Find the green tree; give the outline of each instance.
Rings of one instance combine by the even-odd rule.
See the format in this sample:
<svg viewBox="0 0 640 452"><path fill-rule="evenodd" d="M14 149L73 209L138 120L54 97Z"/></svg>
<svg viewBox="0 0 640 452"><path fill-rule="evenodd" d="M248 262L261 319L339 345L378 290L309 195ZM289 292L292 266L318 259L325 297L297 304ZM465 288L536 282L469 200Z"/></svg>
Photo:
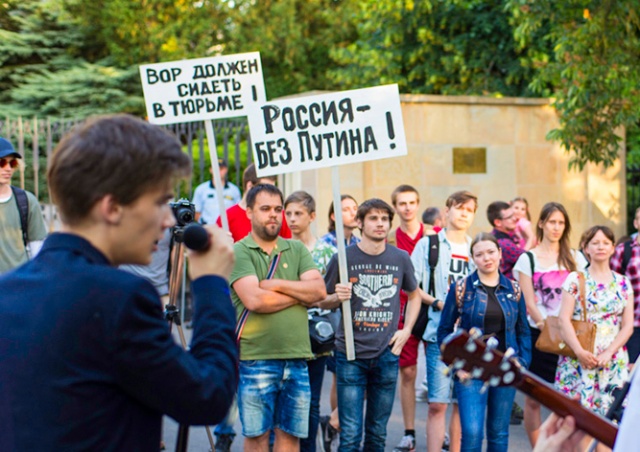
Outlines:
<svg viewBox="0 0 640 452"><path fill-rule="evenodd" d="M267 93L270 98L312 90L329 90L338 87L328 76L328 72L335 64L328 55L331 47L345 45L354 35L354 28L351 20L352 2L344 0L237 0L229 3L230 24L227 39L222 49L226 54L254 51L260 51Z"/></svg>
<svg viewBox="0 0 640 452"><path fill-rule="evenodd" d="M582 169L587 162L603 163L607 167L617 159L622 139L620 133L621 127L636 128L640 117L640 2L636 0L608 0L598 1L576 0L569 2L558 2L550 0L510 0L506 3L513 16L514 32L521 46L525 47L545 29L543 39L553 44L553 54L549 57L539 58L534 62L538 68L532 80L531 87L538 94L555 98L554 105L559 115L560 127L550 132L548 138L558 141L573 154L569 164Z"/></svg>
<svg viewBox="0 0 640 452"><path fill-rule="evenodd" d="M331 55L341 66L331 72L331 79L343 87L351 88L398 82L401 92L409 93L529 96L533 94L527 86L534 70L528 62L530 49L519 49L514 39L508 13L504 9L504 1L469 0L435 1L390 0L383 2L372 0L361 0L353 22L357 24L358 38L348 46L335 48Z"/></svg>

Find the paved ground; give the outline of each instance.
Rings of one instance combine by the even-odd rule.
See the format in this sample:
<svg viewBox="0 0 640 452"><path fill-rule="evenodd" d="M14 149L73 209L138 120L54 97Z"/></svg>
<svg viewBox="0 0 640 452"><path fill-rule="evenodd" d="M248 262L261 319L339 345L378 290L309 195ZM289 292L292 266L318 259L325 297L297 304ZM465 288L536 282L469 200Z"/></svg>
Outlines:
<svg viewBox="0 0 640 452"><path fill-rule="evenodd" d="M399 393L398 392L387 430L387 445L386 450L392 451L403 435L404 431ZM426 451L426 428L427 404L418 402L416 411L417 451ZM189 451L206 452L210 449L208 438L204 427L190 427L189 432ZM510 438L509 451L531 451L523 426L510 426ZM177 424L169 418L165 418L164 427L164 438L168 450L174 450L177 431ZM329 405L329 395L332 376L326 372L323 387L323 391L321 399L321 414L328 414L330 410ZM242 446L241 427L239 421L234 425L238 434L232 446L232 452L239 452L243 450ZM418 384L424 378L425 368L425 360L421 349L418 367ZM516 401L522 406L524 396L519 392L516 397ZM190 330L185 330L186 334L190 336ZM210 429L213 435L213 428Z"/></svg>

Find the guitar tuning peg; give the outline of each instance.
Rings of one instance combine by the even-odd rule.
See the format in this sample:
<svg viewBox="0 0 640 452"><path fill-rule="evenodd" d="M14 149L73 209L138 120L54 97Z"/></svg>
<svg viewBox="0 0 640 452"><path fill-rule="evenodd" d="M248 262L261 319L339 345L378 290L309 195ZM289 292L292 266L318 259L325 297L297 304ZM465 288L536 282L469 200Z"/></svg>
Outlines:
<svg viewBox="0 0 640 452"><path fill-rule="evenodd" d="M482 335L482 330L481 330L478 328L474 327L469 330L469 334L471 338L471 340L479 339Z"/></svg>
<svg viewBox="0 0 640 452"><path fill-rule="evenodd" d="M498 376L493 376L488 380L489 386L493 387L497 387L500 383L501 382L501 378Z"/></svg>
<svg viewBox="0 0 640 452"><path fill-rule="evenodd" d="M480 394L484 394L488 389L490 386L489 382L487 381L485 381L483 385L479 390Z"/></svg>
<svg viewBox="0 0 640 452"><path fill-rule="evenodd" d="M515 373L512 371L508 371L503 375L502 380L504 384L509 385L514 381L515 377Z"/></svg>
<svg viewBox="0 0 640 452"><path fill-rule="evenodd" d="M453 369L455 370L459 370L463 368L465 366L466 362L464 359L458 359L453 365Z"/></svg>
<svg viewBox="0 0 640 452"><path fill-rule="evenodd" d="M493 350L496 349L499 344L499 341L494 337L490 337L487 341L485 351L483 355L483 359L485 362L489 362L493 360L494 355Z"/></svg>
<svg viewBox="0 0 640 452"><path fill-rule="evenodd" d="M475 379L479 379L482 375L484 372L483 368L479 367L474 367L471 373L471 377Z"/></svg>
<svg viewBox="0 0 640 452"><path fill-rule="evenodd" d="M474 353L477 349L477 345L474 338L470 337L468 341L466 343L464 347L467 352L470 353Z"/></svg>
<svg viewBox="0 0 640 452"><path fill-rule="evenodd" d="M506 350L504 354L500 365L500 369L504 372L510 371L511 367L512 369L512 364L510 360L514 355L515 354L515 350L511 347Z"/></svg>

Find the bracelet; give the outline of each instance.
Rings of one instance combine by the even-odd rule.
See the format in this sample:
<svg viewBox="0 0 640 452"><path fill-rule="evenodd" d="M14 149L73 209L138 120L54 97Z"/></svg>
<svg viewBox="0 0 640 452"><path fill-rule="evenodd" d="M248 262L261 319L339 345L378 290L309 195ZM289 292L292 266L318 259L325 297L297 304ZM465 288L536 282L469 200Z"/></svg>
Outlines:
<svg viewBox="0 0 640 452"><path fill-rule="evenodd" d="M437 305L440 301L439 299L435 299L431 305L432 309L437 312L441 310Z"/></svg>

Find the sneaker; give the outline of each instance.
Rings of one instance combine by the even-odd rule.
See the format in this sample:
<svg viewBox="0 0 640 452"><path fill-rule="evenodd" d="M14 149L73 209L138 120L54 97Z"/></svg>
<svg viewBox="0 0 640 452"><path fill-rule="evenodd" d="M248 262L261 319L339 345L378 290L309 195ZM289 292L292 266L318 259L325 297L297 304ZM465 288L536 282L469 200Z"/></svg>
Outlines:
<svg viewBox="0 0 640 452"><path fill-rule="evenodd" d="M415 452L415 437L411 435L404 435L398 445L393 449L393 452Z"/></svg>
<svg viewBox="0 0 640 452"><path fill-rule="evenodd" d="M521 420L524 418L523 410L518 404L514 402L512 408L512 416Z"/></svg>
<svg viewBox="0 0 640 452"><path fill-rule="evenodd" d="M336 444L338 432L329 422L330 416L320 416L320 424L322 435L322 443L324 452L330 452L332 449L332 445Z"/></svg>
<svg viewBox="0 0 640 452"><path fill-rule="evenodd" d="M216 437L215 448L215 452L231 452L231 445L234 439L232 435L223 434Z"/></svg>
<svg viewBox="0 0 640 452"><path fill-rule="evenodd" d="M448 433L445 433L445 436L442 448L443 451L449 451L450 447L450 439Z"/></svg>
<svg viewBox="0 0 640 452"><path fill-rule="evenodd" d="M424 389L421 388L416 391L416 402L428 402L428 391Z"/></svg>

